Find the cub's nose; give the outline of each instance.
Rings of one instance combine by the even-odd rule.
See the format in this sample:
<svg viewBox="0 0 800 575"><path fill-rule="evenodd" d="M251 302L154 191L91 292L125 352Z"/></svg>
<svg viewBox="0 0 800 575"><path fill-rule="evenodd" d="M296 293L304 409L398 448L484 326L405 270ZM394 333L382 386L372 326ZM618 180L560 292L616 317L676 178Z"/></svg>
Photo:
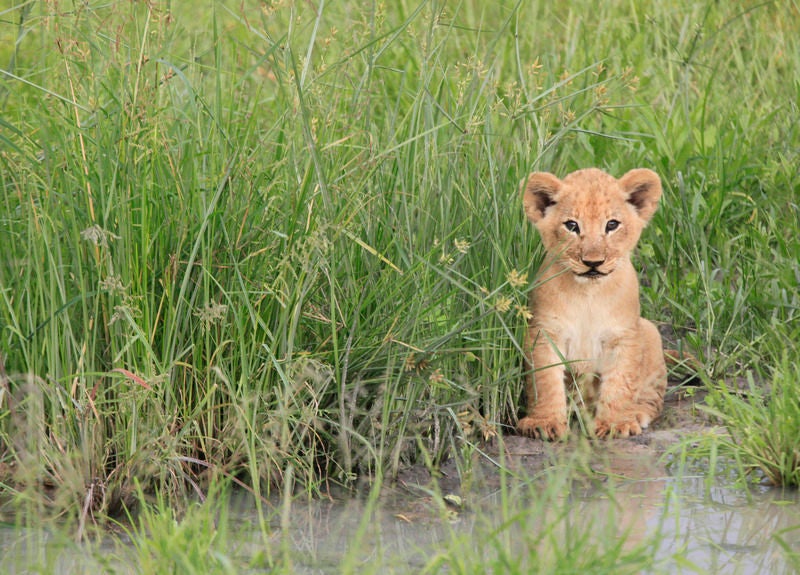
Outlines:
<svg viewBox="0 0 800 575"><path fill-rule="evenodd" d="M598 267L603 264L605 260L591 260L581 259L582 263L588 267L594 269Z"/></svg>

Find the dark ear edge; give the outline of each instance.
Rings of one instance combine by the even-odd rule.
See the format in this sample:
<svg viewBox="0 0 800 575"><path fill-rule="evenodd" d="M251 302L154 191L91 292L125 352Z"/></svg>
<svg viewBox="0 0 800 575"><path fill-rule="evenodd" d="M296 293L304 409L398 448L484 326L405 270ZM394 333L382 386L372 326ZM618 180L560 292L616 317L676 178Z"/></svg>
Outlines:
<svg viewBox="0 0 800 575"><path fill-rule="evenodd" d="M536 172L530 174L526 183L524 192L523 203L526 215L534 224L545 216L547 209L557 203L557 196L562 183L556 176L546 172Z"/></svg>
<svg viewBox="0 0 800 575"><path fill-rule="evenodd" d="M662 192L662 187L660 178L654 171L643 168L629 170L619 181L623 190L627 195L627 200L636 210L642 220L647 222L651 219L657 208Z"/></svg>

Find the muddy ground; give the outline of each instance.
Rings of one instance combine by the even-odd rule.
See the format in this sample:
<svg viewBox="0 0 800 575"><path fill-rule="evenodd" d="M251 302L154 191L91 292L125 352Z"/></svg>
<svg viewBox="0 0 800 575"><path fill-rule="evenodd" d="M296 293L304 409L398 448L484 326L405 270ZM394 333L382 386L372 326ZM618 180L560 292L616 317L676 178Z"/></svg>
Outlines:
<svg viewBox="0 0 800 575"><path fill-rule="evenodd" d="M467 501L471 496L494 491L500 488L499 462L509 470L522 476L530 477L568 455L587 441L574 427L569 440L555 443L509 434L500 439L496 438L480 446L472 455L469 464L451 459L443 463L435 474L422 465L405 468L399 473L395 487L411 515L430 513L431 493L450 496L456 495L456 501ZM719 429L704 411L700 409L706 394L703 388L685 384L673 385L667 391L663 413L643 434L634 437L591 441L589 467L600 476L616 477L638 480L660 478L670 474L663 456L666 451L693 433ZM415 494L419 497L416 504L407 496Z"/></svg>

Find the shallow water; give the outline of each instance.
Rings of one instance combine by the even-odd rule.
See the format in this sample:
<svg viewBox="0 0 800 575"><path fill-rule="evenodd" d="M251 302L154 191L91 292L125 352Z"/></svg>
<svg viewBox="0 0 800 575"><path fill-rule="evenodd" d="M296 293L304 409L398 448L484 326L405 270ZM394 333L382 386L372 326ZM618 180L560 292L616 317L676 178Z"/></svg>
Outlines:
<svg viewBox="0 0 800 575"><path fill-rule="evenodd" d="M251 561L259 556L281 557L282 572L316 574L339 573L349 564L351 572L417 572L460 537L481 537L508 518L501 512L510 495L521 509L526 505L524 491L538 484L522 471L532 466L536 457L520 456L506 462L517 473L508 485L499 486L497 470L483 465L473 471L474 489L463 495L465 506L445 506L440 496L427 489L435 483L414 484L406 481L383 490L375 503L367 497L344 496L320 500L294 500L289 508L276 499L261 529L253 498L244 492L233 493L226 513L233 544L226 550L237 564L255 566L253 572L268 572L271 561ZM570 506L571 521L578 523L614 516L613 522L627 530L625 546L633 546L658 533L654 573L780 574L797 572L800 549L800 497L797 490L758 488L747 491L719 485L708 488L703 477L671 477L652 457L629 447L592 466L599 479L588 482L576 481L558 497ZM89 548L72 543L67 536L0 525L0 573L23 573L135 573L135 554L129 542L117 541ZM508 529L509 549L524 551L525 539L515 541L516 531ZM531 508L532 515L542 511Z"/></svg>
<svg viewBox="0 0 800 575"><path fill-rule="evenodd" d="M626 545L633 545L658 532L657 566L653 572L662 573L788 574L797 572L800 549L800 496L797 491L757 487L749 491L721 486L708 487L702 477L675 478L667 476L656 479L615 479L613 502L603 490L589 487L564 496L575 502L575 519L606 516L610 505L618 509L618 519L628 531ZM378 563L390 566L394 572L417 572L458 535L484 535L486 525L499 525L503 519L500 512L502 495L499 491L478 494L469 510L441 509L430 497L410 497L404 492L390 491L371 514L367 499L351 498L340 501L316 501L293 505L289 530L281 530L279 518L273 521L273 546L288 541L292 549L292 572L321 574L338 573L343 559L349 556L355 563L367 565ZM243 526L254 524L255 518L251 498L242 495L231 502L231 518ZM255 539L251 544L257 547L264 543ZM245 544L240 552L250 554Z"/></svg>
<svg viewBox="0 0 800 575"><path fill-rule="evenodd" d="M666 507L666 520L663 526L664 540L660 551L666 555L680 551L684 557L705 571L712 573L770 573L796 573L799 564L797 558L800 553L800 498L797 491L762 488L748 494L742 490L713 487L706 492L703 479L672 481L665 486L671 490ZM782 544L795 554L795 562L791 563ZM654 527L652 520L647 527Z"/></svg>
<svg viewBox="0 0 800 575"><path fill-rule="evenodd" d="M99 574L109 573L109 567L116 562L115 552L117 545L111 540L87 553L87 547L76 543L66 535L50 530L31 528L19 528L6 524L0 524L0 573L7 575L25 574L70 575L78 573Z"/></svg>

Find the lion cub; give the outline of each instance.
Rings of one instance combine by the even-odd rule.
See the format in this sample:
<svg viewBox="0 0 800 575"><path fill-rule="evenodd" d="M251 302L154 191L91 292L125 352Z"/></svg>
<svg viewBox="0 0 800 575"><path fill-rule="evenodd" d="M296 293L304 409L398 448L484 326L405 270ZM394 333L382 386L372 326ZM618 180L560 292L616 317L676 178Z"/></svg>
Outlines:
<svg viewBox="0 0 800 575"><path fill-rule="evenodd" d="M633 169L618 180L598 169L585 169L572 173L562 180L549 173L534 173L529 176L524 191L524 211L539 231L546 253L539 280L530 297L531 315L525 349L533 371L526 377L527 415L518 422L518 431L524 435L554 439L565 437L569 429L568 394L594 418L593 433L599 437L611 435L625 437L641 433L661 412L667 376L660 334L654 324L640 316L638 279L630 258L643 229L654 213L663 190L657 174L647 169Z"/></svg>

